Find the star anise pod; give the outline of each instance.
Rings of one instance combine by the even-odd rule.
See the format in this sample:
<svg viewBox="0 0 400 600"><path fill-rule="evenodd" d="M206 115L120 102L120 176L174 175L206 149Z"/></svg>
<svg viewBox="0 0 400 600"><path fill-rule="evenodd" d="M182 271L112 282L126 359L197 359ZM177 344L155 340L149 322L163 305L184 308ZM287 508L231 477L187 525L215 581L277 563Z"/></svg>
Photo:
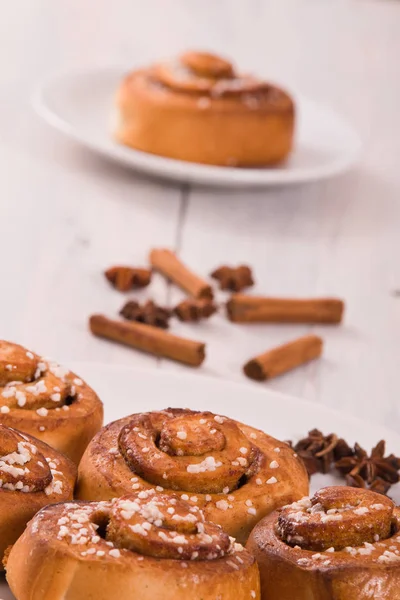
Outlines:
<svg viewBox="0 0 400 600"><path fill-rule="evenodd" d="M379 493L383 495L387 495L387 493L392 485L390 483L378 477L370 484L369 489L372 491Z"/></svg>
<svg viewBox="0 0 400 600"><path fill-rule="evenodd" d="M135 268L124 266L114 266L105 271L105 275L109 282L117 289L122 292L145 287L150 283L152 274L151 270L140 268Z"/></svg>
<svg viewBox="0 0 400 600"><path fill-rule="evenodd" d="M211 277L219 281L221 290L231 290L229 291L239 292L245 288L252 286L254 282L251 269L248 266L242 265L235 268L227 266L222 266L212 272Z"/></svg>
<svg viewBox="0 0 400 600"><path fill-rule="evenodd" d="M368 486L365 480L358 474L353 476L349 474L346 477L346 485L352 487L367 489L383 495L386 495L391 486L390 483L378 477Z"/></svg>
<svg viewBox="0 0 400 600"><path fill-rule="evenodd" d="M190 322L196 322L204 318L208 318L217 311L217 306L212 301L205 299L188 299L183 301L174 308L174 313L181 321Z"/></svg>
<svg viewBox="0 0 400 600"><path fill-rule="evenodd" d="M367 453L360 445L356 443L354 449L354 455L339 459L335 464L340 473L353 477L360 476L369 486L379 478L391 485L398 482L399 478L400 459L392 454L386 457L384 456L385 452L385 441L382 440L372 449L370 457Z"/></svg>
<svg viewBox="0 0 400 600"><path fill-rule="evenodd" d="M294 447L295 451L304 462L310 476L318 472L325 474L329 472L333 461L338 457L346 456L352 451L343 439L339 439L335 434L324 435L319 429L314 429L309 432L307 437L299 441Z"/></svg>
<svg viewBox="0 0 400 600"><path fill-rule="evenodd" d="M125 304L121 310L120 313L125 319L139 322L165 329L169 327L169 320L171 316L171 311L157 305L153 301L149 300L143 305L135 301L130 301Z"/></svg>
<svg viewBox="0 0 400 600"><path fill-rule="evenodd" d="M353 447L352 449L344 439L340 438L341 439L338 439L337 443L334 449L334 461L338 461L342 458L352 456L354 452Z"/></svg>

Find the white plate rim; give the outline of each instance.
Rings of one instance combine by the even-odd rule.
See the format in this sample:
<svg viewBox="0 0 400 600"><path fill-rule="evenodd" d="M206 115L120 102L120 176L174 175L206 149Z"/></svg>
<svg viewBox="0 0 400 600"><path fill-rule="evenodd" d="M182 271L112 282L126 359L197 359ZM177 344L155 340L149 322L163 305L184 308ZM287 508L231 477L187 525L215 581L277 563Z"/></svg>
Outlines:
<svg viewBox="0 0 400 600"><path fill-rule="evenodd" d="M83 361L75 362L65 362L72 371L83 377L90 386L91 382L87 377L91 368L109 378L109 373L128 373L133 377L138 374L147 377L180 382L189 384L195 381L197 386L213 386L219 388L233 389L246 391L264 398L270 396L270 399L275 401L279 399L286 403L294 403L299 408L303 408L307 411L314 411L327 417L331 417L335 421L346 421L348 425L353 425L357 427L365 427L370 431L376 430L380 437L387 440L392 445L397 445L400 449L400 435L395 431L380 425L372 425L366 421L350 415L346 415L336 410L317 403L251 383L234 381L193 372L181 372L163 368L139 367L122 364L111 364L98 361ZM0 594L7 599L13 598L5 580L0 576ZM315 489L328 484L318 482ZM343 482L337 482L336 485L343 485ZM171 404L167 399L165 405ZM135 412L133 405L131 415ZM314 423L310 423L310 428L314 426ZM340 431L336 432L340 435Z"/></svg>
<svg viewBox="0 0 400 600"><path fill-rule="evenodd" d="M166 368L139 367L122 364L110 364L99 361L81 361L66 363L72 371L78 374L82 371L83 376L86 369L93 369L104 372L111 371L123 373L128 373L133 376L137 374L147 377L180 381L190 387L191 383L196 382L196 386L212 387L241 390L264 398L270 396L270 401L280 400L284 403L292 404L299 408L303 407L306 411L316 412L316 420L321 416L344 422L355 427L362 427L369 431L379 432L379 436L388 441L399 445L398 453L400 454L400 434L395 430L380 424L372 424L361 418L344 413L319 403L269 388L262 384L232 380L194 372L181 372ZM85 379L87 384L91 385L90 380ZM314 427L314 423L310 423L310 428ZM166 405L170 401L166 400ZM304 435L308 433L304 431ZM340 435L340 431L336 433Z"/></svg>
<svg viewBox="0 0 400 600"><path fill-rule="evenodd" d="M314 101L298 93L294 94L298 102L304 101L317 107L335 119L339 119L349 138L352 138L352 149L347 151L342 157L319 167L304 167L296 169L250 169L202 165L154 155L118 145L111 146L112 142L111 138L107 143L100 144L89 137L77 131L68 121L52 110L46 101L46 94L52 85L68 77L93 75L108 71L124 73L128 70L120 65L114 66L72 69L55 72L44 77L37 85L33 92L31 99L32 106L38 115L51 126L70 138L99 155L130 168L156 177L180 182L222 187L266 187L285 186L318 181L337 176L347 171L359 161L362 151L362 142L356 131L342 116L327 106Z"/></svg>

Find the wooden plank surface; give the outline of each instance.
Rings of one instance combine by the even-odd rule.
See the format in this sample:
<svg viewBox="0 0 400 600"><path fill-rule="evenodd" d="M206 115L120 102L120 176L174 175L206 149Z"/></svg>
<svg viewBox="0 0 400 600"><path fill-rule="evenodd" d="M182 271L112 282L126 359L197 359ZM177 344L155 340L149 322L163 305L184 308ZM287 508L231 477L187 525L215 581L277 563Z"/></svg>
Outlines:
<svg viewBox="0 0 400 600"><path fill-rule="evenodd" d="M121 0L91 2L38 0L35 4L26 0L4 5L0 25L0 107L0 198L2 219L0 276L2 296L0 335L66 361L88 360L182 369L179 365L157 360L89 337L85 320L92 311L115 315L125 299L106 285L101 272L115 262L144 263L150 246L174 247L185 261L204 276L221 263L248 263L254 267L257 283L254 292L289 296L338 295L347 301L346 319L343 327L267 326L232 325L219 316L201 325L176 324L173 331L208 341L208 360L198 373L240 380L244 361L275 344L312 330L326 339L325 359L265 385L399 428L398 383L400 312L400 299L392 293L400 287L400 152L399 3L388 1L255 0L151 1L144 3ZM240 192L192 188L152 181L96 157L67 140L39 120L30 108L30 96L37 82L48 73L62 69L115 63L136 64L178 52L188 47L214 49L235 58L243 68L256 71L330 105L355 125L364 141L364 156L358 169L333 181L292 188ZM177 301L181 294L156 277L151 294L161 303Z"/></svg>

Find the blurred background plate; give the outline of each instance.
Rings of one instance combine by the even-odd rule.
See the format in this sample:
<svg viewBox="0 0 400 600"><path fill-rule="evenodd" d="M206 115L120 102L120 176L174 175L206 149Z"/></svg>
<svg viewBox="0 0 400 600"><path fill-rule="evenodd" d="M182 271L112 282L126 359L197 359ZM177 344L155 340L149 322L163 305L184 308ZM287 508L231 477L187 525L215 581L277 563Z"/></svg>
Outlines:
<svg viewBox="0 0 400 600"><path fill-rule="evenodd" d="M343 437L350 443L357 441L368 450L381 439L386 439L388 453L400 454L400 435L386 428L365 422L331 410L323 406L281 394L257 385L237 383L201 375L131 368L124 366L90 363L79 363L71 365L71 369L83 377L97 392L105 405L105 423L135 413L174 407L188 408L196 410L208 410L237 419L243 422L261 429L281 440L298 439L305 436L310 428L318 427L326 434L334 432ZM344 481L332 475L317 475L312 477L311 488L313 492L326 485L340 484ZM0 578L0 599L5 600L12 600L13 596L9 592L7 585ZM391 488L390 495L395 501L400 502L400 483Z"/></svg>
<svg viewBox="0 0 400 600"><path fill-rule="evenodd" d="M258 186L285 185L318 180L336 175L350 168L359 157L361 144L357 135L350 126L331 110L292 92L297 105L298 123L295 149L287 163L279 168L263 168L245 169L209 166L169 159L119 146L112 138L112 113L115 93L121 80L125 73L124 69L116 67L61 73L45 79L36 91L33 102L37 112L49 123L70 137L100 154L135 169L161 178L217 186Z"/></svg>

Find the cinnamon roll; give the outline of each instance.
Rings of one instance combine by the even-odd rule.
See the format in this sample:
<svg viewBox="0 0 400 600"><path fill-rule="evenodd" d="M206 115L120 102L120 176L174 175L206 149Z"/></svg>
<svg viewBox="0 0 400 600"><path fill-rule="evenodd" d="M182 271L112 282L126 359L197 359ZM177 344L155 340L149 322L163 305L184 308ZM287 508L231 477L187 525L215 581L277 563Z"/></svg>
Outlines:
<svg viewBox="0 0 400 600"><path fill-rule="evenodd" d="M286 159L292 148L294 130L295 110L293 101L286 91L253 76L238 74L230 62L211 54L196 52L187 52L175 60L161 63L132 72L121 83L117 96L118 121L115 136L120 143L142 151L185 161L224 166L260 166L276 164Z"/></svg>
<svg viewBox="0 0 400 600"><path fill-rule="evenodd" d="M201 510L171 495L157 494L151 489L108 502L59 504L42 510L30 523L22 536L13 547L6 562L7 581L18 600L87 600L92 597L98 600L188 600L244 600L259 599L259 574L254 557L232 539L217 525L206 521Z"/></svg>
<svg viewBox="0 0 400 600"><path fill-rule="evenodd" d="M39 439L65 454L75 462L78 463L87 445L97 431L101 428L103 420L103 406L96 394L89 386L73 373L51 360L43 358L19 345L5 341L0 341L0 423L10 427L14 427Z"/></svg>
<svg viewBox="0 0 400 600"><path fill-rule="evenodd" d="M261 580L261 596L263 600L353 600L365 600L373 598L377 600L400 600L400 510L389 498L367 490L343 487L323 488L311 498L304 498L268 516L258 524L252 533L247 545L248 550L254 554L259 564Z"/></svg>
<svg viewBox="0 0 400 600"><path fill-rule="evenodd" d="M70 460L46 444L30 436L4 426L0 424L0 571L2 558L7 547L14 543L23 531L28 521L45 505L66 501L72 499L76 475L76 467Z"/></svg>
<svg viewBox="0 0 400 600"><path fill-rule="evenodd" d="M207 519L219 524L232 536L244 543L256 522L276 508L301 497L308 492L308 476L302 462L285 443L280 442L260 431L225 417L207 412L197 412L185 409L168 409L164 411L135 414L107 425L97 434L89 445L81 461L78 474L77 497L84 500L106 500L137 490L146 491L154 488L167 494L179 492L183 499L202 509Z"/></svg>

